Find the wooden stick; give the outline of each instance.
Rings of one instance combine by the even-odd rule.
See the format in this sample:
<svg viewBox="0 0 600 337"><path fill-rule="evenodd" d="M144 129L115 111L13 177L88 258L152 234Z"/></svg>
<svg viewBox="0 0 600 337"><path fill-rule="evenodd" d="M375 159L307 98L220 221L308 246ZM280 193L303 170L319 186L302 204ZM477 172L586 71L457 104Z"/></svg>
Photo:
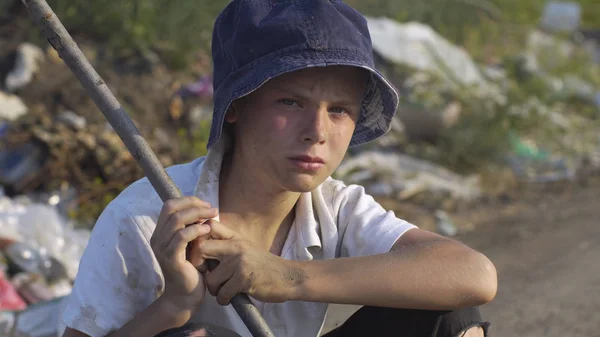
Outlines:
<svg viewBox="0 0 600 337"><path fill-rule="evenodd" d="M84 55L54 12L45 0L21 0L50 43L81 84L111 125L141 167L163 202L170 199L181 197L181 192L169 177L155 154L109 88ZM239 294L232 299L231 303L254 337L275 337L259 312L246 294Z"/></svg>

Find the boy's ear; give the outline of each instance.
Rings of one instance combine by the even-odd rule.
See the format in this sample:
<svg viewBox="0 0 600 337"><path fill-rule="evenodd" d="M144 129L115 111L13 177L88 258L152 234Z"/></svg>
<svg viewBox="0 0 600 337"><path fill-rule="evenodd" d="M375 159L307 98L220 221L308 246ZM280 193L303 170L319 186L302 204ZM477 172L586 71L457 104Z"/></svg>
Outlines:
<svg viewBox="0 0 600 337"><path fill-rule="evenodd" d="M234 123L236 122L238 118L237 111L234 105L234 101L229 107L227 111L226 110L225 121L229 123Z"/></svg>

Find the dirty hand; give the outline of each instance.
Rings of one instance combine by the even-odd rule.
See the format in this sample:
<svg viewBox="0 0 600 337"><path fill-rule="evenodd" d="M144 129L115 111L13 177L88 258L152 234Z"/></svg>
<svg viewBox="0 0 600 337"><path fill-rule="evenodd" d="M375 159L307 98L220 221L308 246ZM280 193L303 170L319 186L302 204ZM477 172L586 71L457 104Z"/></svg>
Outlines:
<svg viewBox="0 0 600 337"><path fill-rule="evenodd" d="M218 304L225 305L229 304L232 298L239 293L244 293L260 301L274 303L290 300L297 284L301 281L303 273L293 265L292 261L286 260L267 251L245 239L238 233L229 228L224 224L215 220L211 220L207 222L210 226L210 240L206 240L199 244L196 253L205 259L219 260L218 266L205 274L206 285L211 295L216 296Z"/></svg>
<svg viewBox="0 0 600 337"><path fill-rule="evenodd" d="M210 233L210 227L206 224L207 220L216 216L218 212L216 209L211 208L209 204L195 197L183 197L166 201L158 218L157 225L150 241L151 246L164 275L165 283L165 291L163 296L182 310L194 310L201 302L204 297L206 289L202 275L197 268L204 262L199 256L186 260L186 249L188 245L195 246L201 242Z"/></svg>

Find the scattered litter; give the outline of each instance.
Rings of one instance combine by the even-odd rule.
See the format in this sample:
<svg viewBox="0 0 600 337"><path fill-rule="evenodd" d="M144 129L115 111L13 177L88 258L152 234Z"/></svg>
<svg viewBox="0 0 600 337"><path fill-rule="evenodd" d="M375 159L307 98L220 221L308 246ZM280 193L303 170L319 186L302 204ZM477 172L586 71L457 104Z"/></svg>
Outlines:
<svg viewBox="0 0 600 337"><path fill-rule="evenodd" d="M441 210L437 210L435 213L436 223L436 228L440 234L449 237L453 237L457 235L458 231L456 227L452 221L447 213Z"/></svg>
<svg viewBox="0 0 600 337"><path fill-rule="evenodd" d="M573 33L580 28L581 20L581 6L577 2L573 2L551 1L553 2L548 2L544 8L540 24L542 28L550 32L557 33Z"/></svg>
<svg viewBox="0 0 600 337"><path fill-rule="evenodd" d="M54 208L48 205L38 204L22 205L6 197L0 200L0 236L3 242L20 243L16 245L9 245L7 252L22 267L22 271L36 272L54 279L59 275L65 273L69 279L74 279L78 269L79 261L89 238L89 230L73 229L73 225L68 223Z"/></svg>
<svg viewBox="0 0 600 337"><path fill-rule="evenodd" d="M0 336L58 337L64 329L60 317L65 300L72 291L72 286L84 248L89 239L90 231L86 229L74 229L72 224L59 214L58 207L61 202L62 195L57 193L41 196L20 196L12 199L0 194ZM35 200L45 200L44 204Z"/></svg>
<svg viewBox="0 0 600 337"><path fill-rule="evenodd" d="M77 130L82 130L86 128L87 122L84 116L79 116L79 115L72 111L65 111L57 116L58 121L62 122Z"/></svg>
<svg viewBox="0 0 600 337"><path fill-rule="evenodd" d="M5 93L0 91L0 121L3 120L13 121L19 118L24 115L28 113L28 108L19 97L14 95Z"/></svg>
<svg viewBox="0 0 600 337"><path fill-rule="evenodd" d="M9 128L9 123L8 123L4 121L0 121L0 138L1 140L6 133ZM599 99L600 101L600 96Z"/></svg>
<svg viewBox="0 0 600 337"><path fill-rule="evenodd" d="M15 315L13 312L7 311L0 311L0 336L11 336L13 328L15 324Z"/></svg>
<svg viewBox="0 0 600 337"><path fill-rule="evenodd" d="M5 86L9 92L13 92L25 86L30 83L34 76L39 71L40 63L44 60L45 55L42 49L30 43L23 43L17 48L17 52L15 66L7 76L5 80Z"/></svg>
<svg viewBox="0 0 600 337"><path fill-rule="evenodd" d="M51 283L59 281L68 278L67 272L64 266L56 258L45 253L45 249L41 249L23 242L15 242L7 247L5 250L5 255L18 269L28 273L42 275Z"/></svg>
<svg viewBox="0 0 600 337"><path fill-rule="evenodd" d="M577 169L570 166L564 158L551 158L539 159L529 158L522 156L508 156L507 160L510 166L517 177L523 181L531 183L549 183L563 181L574 181L576 178Z"/></svg>
<svg viewBox="0 0 600 337"><path fill-rule="evenodd" d="M29 306L27 309L21 312L14 313L15 317L15 323L13 326L14 332L14 336L43 337L56 337L61 335L59 332L62 325L62 322L60 318L62 301L64 300L65 297Z"/></svg>
<svg viewBox="0 0 600 337"><path fill-rule="evenodd" d="M549 183L563 181L572 181L576 178L578 167L573 161L561 156L553 154L548 150L540 147L533 141L518 137L515 133L510 133L510 139L512 148L512 152L506 156L506 161L518 179L531 183ZM558 122L567 124L567 121ZM552 122L557 123L557 121Z"/></svg>
<svg viewBox="0 0 600 337"><path fill-rule="evenodd" d="M481 191L477 177L463 177L451 171L433 163L415 158L399 153L386 153L379 151L365 151L347 159L340 165L336 173L340 178L348 183L359 183L365 185L366 190L375 195L379 193L396 194L401 199L406 199L425 191L435 194L447 194L452 198L470 201L475 199L481 195ZM387 188L382 188L380 184L387 184Z"/></svg>
<svg viewBox="0 0 600 337"><path fill-rule="evenodd" d="M8 189L10 189L16 193L25 190L28 184L34 180L47 156L47 152L35 143L28 142L11 149L4 150L0 150L0 185L4 185Z"/></svg>
<svg viewBox="0 0 600 337"><path fill-rule="evenodd" d="M197 81L189 84L184 85L177 91L177 95L183 97L193 96L197 96L201 97L208 98L212 97L213 91L212 78L208 76L205 76Z"/></svg>
<svg viewBox="0 0 600 337"><path fill-rule="evenodd" d="M458 81L467 85L483 85L487 83L475 63L466 51L454 45L437 33L430 27L424 24L416 22L411 22L403 24L391 19L382 17L383 18L367 18L373 44L374 51L386 60L392 63L403 64L421 71L429 71L444 77L451 76L450 81Z"/></svg>
<svg viewBox="0 0 600 337"><path fill-rule="evenodd" d="M0 311L16 311L26 309L27 305L20 295L17 292L14 286L7 279L5 273L0 273ZM1 323L4 320L0 320Z"/></svg>

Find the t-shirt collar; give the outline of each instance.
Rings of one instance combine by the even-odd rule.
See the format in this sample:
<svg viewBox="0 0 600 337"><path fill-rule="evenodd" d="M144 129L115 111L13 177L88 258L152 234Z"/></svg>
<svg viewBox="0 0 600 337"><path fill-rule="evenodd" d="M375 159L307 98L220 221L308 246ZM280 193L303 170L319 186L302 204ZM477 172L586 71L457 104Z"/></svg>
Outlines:
<svg viewBox="0 0 600 337"><path fill-rule="evenodd" d="M224 135L216 144L211 147L202 164L197 182L194 191L194 195L204 201L210 203L212 207L219 207L219 184L220 172L224 155L230 148L230 139ZM311 192L302 193L296 206L296 215L293 228L296 232L297 239L296 243L298 248L305 252L309 248L314 248L321 249L322 245L319 233L320 229L318 218L313 206L312 200L313 196ZM219 220L218 215L215 220Z"/></svg>

